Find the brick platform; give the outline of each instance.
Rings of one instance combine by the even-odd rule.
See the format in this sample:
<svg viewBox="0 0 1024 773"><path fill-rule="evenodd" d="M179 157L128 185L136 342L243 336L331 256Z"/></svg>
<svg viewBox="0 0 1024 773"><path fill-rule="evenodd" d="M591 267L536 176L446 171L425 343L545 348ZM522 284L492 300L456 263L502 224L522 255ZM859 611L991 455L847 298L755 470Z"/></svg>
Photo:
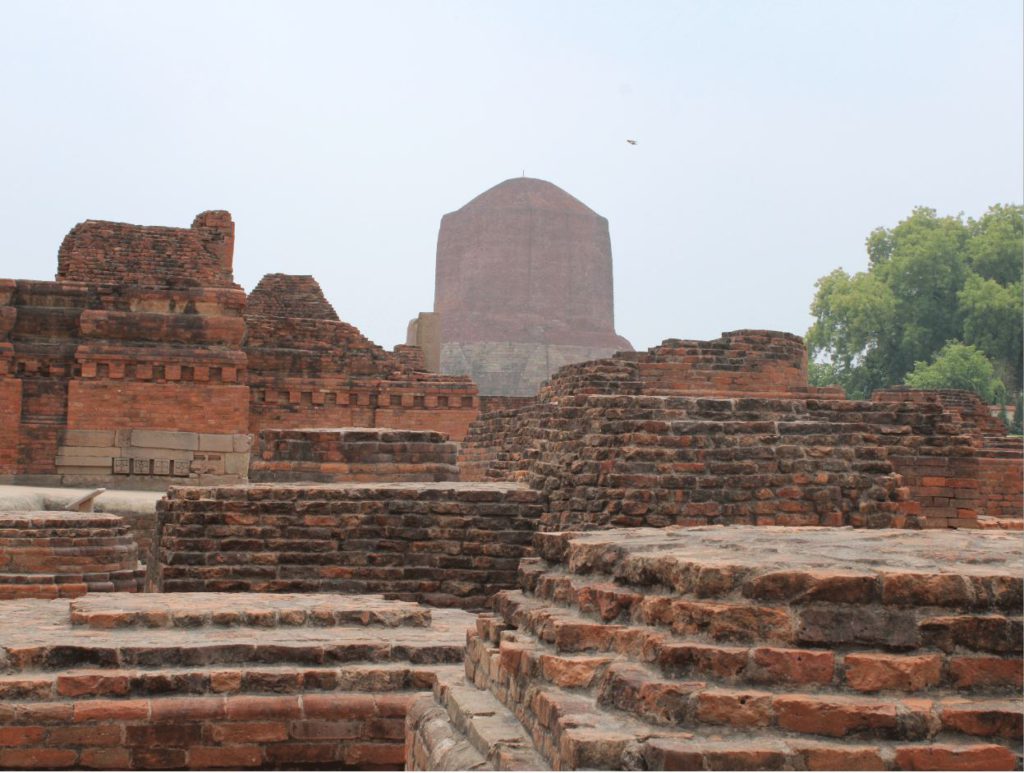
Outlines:
<svg viewBox="0 0 1024 773"><path fill-rule="evenodd" d="M514 586L518 561L526 553L543 508L543 495L519 484L383 483L302 485L270 484L205 488L172 488L159 504L155 559L149 564L148 587L154 591L365 592L383 593L388 597L470 609L482 609L491 593Z"/></svg>
<svg viewBox="0 0 1024 773"><path fill-rule="evenodd" d="M537 756L556 769L1019 769L1021 755L1021 607L1024 569L1018 537L1006 533L728 527L614 530L583 535L537 534L539 558L523 561L521 590L498 594L495 616L482 615L469 639L465 676L438 681L433 698L419 699L409 711L409 768L453 769L471 763L490 768L534 768Z"/></svg>
<svg viewBox="0 0 1024 773"><path fill-rule="evenodd" d="M0 599L76 597L88 592L135 591L141 589L143 574L139 563L138 548L124 520L116 515L61 512L22 512L18 513L0 513Z"/></svg>
<svg viewBox="0 0 1024 773"><path fill-rule="evenodd" d="M347 427L335 429L264 430L259 433L257 450L250 468L250 479L256 482L289 481L333 482L432 482L458 480L457 445L440 432Z"/></svg>
<svg viewBox="0 0 1024 773"><path fill-rule="evenodd" d="M404 716L411 701L427 692L438 677L461 671L465 634L473 619L460 610L430 610L416 605L362 596L285 596L180 594L105 595L69 601L4 601L0 646L0 769L309 768L401 769L404 755Z"/></svg>

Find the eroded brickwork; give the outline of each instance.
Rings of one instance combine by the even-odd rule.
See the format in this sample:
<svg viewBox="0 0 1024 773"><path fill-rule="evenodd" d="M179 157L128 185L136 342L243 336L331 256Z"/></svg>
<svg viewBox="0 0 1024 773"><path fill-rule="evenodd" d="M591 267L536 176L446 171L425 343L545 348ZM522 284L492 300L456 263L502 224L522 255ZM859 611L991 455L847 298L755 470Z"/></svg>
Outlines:
<svg viewBox="0 0 1024 773"><path fill-rule="evenodd" d="M0 599L77 597L87 593L120 591L135 592L142 588L142 573L139 567L138 548L126 523L118 516L105 514L58 512L28 512L24 513L0 513Z"/></svg>
<svg viewBox="0 0 1024 773"><path fill-rule="evenodd" d="M310 278L269 275L252 293L259 300L246 316L247 327L245 349L248 355L252 393L250 428L255 433L263 429L355 426L440 431L459 441L478 412L476 386L466 377L442 376L412 369L410 356L391 354L364 337L355 327L338 320L318 287ZM261 301L267 296L289 299L288 303ZM314 313L316 317L300 317L301 313Z"/></svg>
<svg viewBox="0 0 1024 773"><path fill-rule="evenodd" d="M250 467L250 479L256 482L312 481L317 482L429 482L458 480L457 447L442 432L360 428L281 430L262 430L259 434L257 449Z"/></svg>
<svg viewBox="0 0 1024 773"><path fill-rule="evenodd" d="M537 769L537 757L553 769L835 770L852 769L1016 769L1021 756L1022 706L1020 691L1022 568L1015 536L989 532L736 528L618 530L588 534L537 534L538 557L522 562L520 590L499 593L493 616L481 615L469 638L465 676L439 680L432 698L419 698L409 711L409 769Z"/></svg>
<svg viewBox="0 0 1024 773"><path fill-rule="evenodd" d="M5 601L1 653L5 667L0 682L0 769L98 769L401 769L404 756L404 717L412 700L428 693L437 676L461 671L466 629L473 619L461 610L430 610L417 605L359 596L285 596L182 594L104 594L71 601Z"/></svg>
<svg viewBox="0 0 1024 773"><path fill-rule="evenodd" d="M501 484L420 483L264 485L207 488L173 488L159 504L155 559L148 564L151 591L218 591L380 593L392 598L473 609L482 608L494 592L513 585L519 558L526 554L543 508L543 495L524 486Z"/></svg>

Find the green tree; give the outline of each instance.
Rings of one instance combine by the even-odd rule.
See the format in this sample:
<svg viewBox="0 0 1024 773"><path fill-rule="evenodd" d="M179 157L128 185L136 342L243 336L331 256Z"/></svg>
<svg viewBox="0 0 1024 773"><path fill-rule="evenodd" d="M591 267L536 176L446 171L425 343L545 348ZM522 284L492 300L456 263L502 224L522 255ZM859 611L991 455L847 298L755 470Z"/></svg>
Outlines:
<svg viewBox="0 0 1024 773"><path fill-rule="evenodd" d="M815 319L807 334L812 383L821 384L828 378L842 385L851 397L867 397L873 389L899 383L918 363L931 361L949 340L975 345L995 364L997 375L1016 391L1024 380L1021 343L1024 324L1021 277L1024 267L1024 207L1017 205L994 205L979 220L966 219L961 215L940 217L933 209L919 207L893 228L876 228L867 238L868 270L851 275L839 268L818 281L811 311Z"/></svg>
<svg viewBox="0 0 1024 773"><path fill-rule="evenodd" d="M931 363L919 361L905 379L906 385L921 389L960 389L974 391L988 403L1005 400L1006 391L1002 381L995 376L993 365L982 351L973 346L951 340L940 350Z"/></svg>
<svg viewBox="0 0 1024 773"><path fill-rule="evenodd" d="M1024 364L1024 299L1022 283L1017 282L1004 286L991 279L987 279L971 272L958 296L958 304L963 320L963 341L978 347L993 361L999 376L1015 390L1020 389Z"/></svg>

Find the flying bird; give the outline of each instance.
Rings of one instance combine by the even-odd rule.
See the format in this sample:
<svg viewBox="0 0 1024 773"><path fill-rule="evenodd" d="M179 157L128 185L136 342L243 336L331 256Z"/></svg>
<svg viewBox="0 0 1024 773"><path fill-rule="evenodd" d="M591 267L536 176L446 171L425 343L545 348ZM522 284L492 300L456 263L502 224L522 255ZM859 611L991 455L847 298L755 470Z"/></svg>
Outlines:
<svg viewBox="0 0 1024 773"><path fill-rule="evenodd" d="M630 144L635 146L636 145L638 144L637 140L632 139L628 139L625 141Z"/></svg>

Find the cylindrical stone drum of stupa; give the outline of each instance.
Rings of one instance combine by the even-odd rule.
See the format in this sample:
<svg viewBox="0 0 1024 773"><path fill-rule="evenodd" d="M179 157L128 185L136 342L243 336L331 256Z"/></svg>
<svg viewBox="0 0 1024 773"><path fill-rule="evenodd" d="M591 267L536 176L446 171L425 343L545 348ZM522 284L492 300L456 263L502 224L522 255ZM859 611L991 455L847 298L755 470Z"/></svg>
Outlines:
<svg viewBox="0 0 1024 773"><path fill-rule="evenodd" d="M614 352L633 348L614 329L612 261L608 220L550 182L525 177L510 179L481 194L460 209L443 216L438 237L434 310L440 316L441 334L440 368L443 373L471 375L482 395L535 395L541 383L562 365L611 356Z"/></svg>

